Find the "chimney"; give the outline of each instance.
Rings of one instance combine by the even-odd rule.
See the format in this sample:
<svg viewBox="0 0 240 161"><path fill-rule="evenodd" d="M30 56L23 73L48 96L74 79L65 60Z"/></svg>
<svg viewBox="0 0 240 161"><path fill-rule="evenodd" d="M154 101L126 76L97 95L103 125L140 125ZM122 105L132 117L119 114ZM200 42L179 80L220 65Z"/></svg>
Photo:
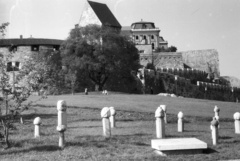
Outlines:
<svg viewBox="0 0 240 161"><path fill-rule="evenodd" d="M20 39L24 38L22 37L24 36L20 35Z"/></svg>

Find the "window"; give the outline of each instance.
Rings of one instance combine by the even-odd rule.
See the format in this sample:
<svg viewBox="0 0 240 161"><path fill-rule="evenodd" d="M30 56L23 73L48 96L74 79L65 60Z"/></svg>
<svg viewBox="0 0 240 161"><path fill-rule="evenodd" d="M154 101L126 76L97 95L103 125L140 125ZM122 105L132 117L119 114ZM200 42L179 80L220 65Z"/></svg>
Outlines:
<svg viewBox="0 0 240 161"><path fill-rule="evenodd" d="M153 42L152 45L152 49L155 49L155 46Z"/></svg>
<svg viewBox="0 0 240 161"><path fill-rule="evenodd" d="M152 34L151 39L154 39L154 35L153 36Z"/></svg>
<svg viewBox="0 0 240 161"><path fill-rule="evenodd" d="M33 45L32 47L31 45L31 50L34 51L39 51L39 46L37 45Z"/></svg>
<svg viewBox="0 0 240 161"><path fill-rule="evenodd" d="M146 36L144 34L144 38L146 41Z"/></svg>
<svg viewBox="0 0 240 161"><path fill-rule="evenodd" d="M139 38L137 34L136 39L137 41Z"/></svg>
<svg viewBox="0 0 240 161"><path fill-rule="evenodd" d="M8 73L10 71L19 71L20 62L8 62L7 65L7 69Z"/></svg>
<svg viewBox="0 0 240 161"><path fill-rule="evenodd" d="M55 51L59 51L60 46L56 45L54 46L53 47L54 52Z"/></svg>
<svg viewBox="0 0 240 161"><path fill-rule="evenodd" d="M144 50L139 50L139 53L144 53Z"/></svg>
<svg viewBox="0 0 240 161"><path fill-rule="evenodd" d="M13 45L12 44L9 48L10 53L11 52L13 52L17 51L17 46Z"/></svg>

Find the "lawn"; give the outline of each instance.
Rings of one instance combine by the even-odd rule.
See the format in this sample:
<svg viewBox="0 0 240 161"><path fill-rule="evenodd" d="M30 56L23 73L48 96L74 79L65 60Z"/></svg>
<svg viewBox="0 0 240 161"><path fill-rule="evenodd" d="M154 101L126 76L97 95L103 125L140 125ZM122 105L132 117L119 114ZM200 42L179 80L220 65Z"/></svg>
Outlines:
<svg viewBox="0 0 240 161"><path fill-rule="evenodd" d="M10 139L12 143L12 147L6 150L0 151L0 160L65 160L215 160L240 159L240 135L234 134L233 114L238 111L240 112L240 104L235 103L185 98L173 98L154 95L137 95L119 94L111 93L108 95L102 95L98 93L91 93L88 95L79 94L73 95L51 96L37 103L24 114L24 124L17 125L17 130L13 131ZM151 140L156 138L154 111L161 104L167 105L168 119L168 123L166 126L166 137L170 138L189 137L195 137L207 143L209 148L203 154L187 155L170 155L166 157L156 155L151 147ZM65 133L66 139L66 146L63 151L58 148L58 132L56 131L57 117L56 102L61 99L66 100L68 107L67 111L68 115L68 128ZM100 114L101 108L105 107L114 106L117 112L116 119L117 128L112 129L112 136L109 140L102 136L102 128ZM216 104L220 109L220 129L219 133L220 137L218 146L212 146L211 133L209 125L214 114L213 109ZM34 128L33 119L38 116L42 118L41 135L40 139L34 139L33 134ZM186 122L185 126L185 130L182 134L177 132L177 114L180 110L184 113ZM32 96L29 100L36 100L38 96Z"/></svg>

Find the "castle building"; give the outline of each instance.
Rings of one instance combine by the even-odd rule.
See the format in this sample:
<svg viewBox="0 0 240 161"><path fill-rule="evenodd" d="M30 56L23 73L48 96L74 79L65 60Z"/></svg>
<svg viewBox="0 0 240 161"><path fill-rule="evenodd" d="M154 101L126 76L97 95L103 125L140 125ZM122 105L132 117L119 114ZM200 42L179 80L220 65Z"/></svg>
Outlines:
<svg viewBox="0 0 240 161"><path fill-rule="evenodd" d="M20 70L23 62L31 56L31 54L35 53L39 53L43 51L52 51L59 50L60 45L62 44L63 40L53 39L30 38L22 38L22 36L21 35L19 39L0 39L0 54L5 55L9 55L11 51L13 53L13 57L9 61L7 64L7 69L10 73L12 71L16 71L16 72ZM12 79L12 75L10 75L10 82Z"/></svg>
<svg viewBox="0 0 240 161"><path fill-rule="evenodd" d="M129 35L132 39L132 41L137 45L135 46L139 49L139 53L142 53L149 54L153 51L158 48L162 48L167 49L168 47L168 42L164 40L162 36L159 36L160 30L157 26L156 28L155 25L153 22L149 22L142 21L138 22L132 23L131 27L124 27L121 32L124 35ZM149 46L150 44L150 48Z"/></svg>
<svg viewBox="0 0 240 161"><path fill-rule="evenodd" d="M161 48L168 49L168 43L160 34L160 28L156 27L154 22L141 21L132 23L131 26L124 26L122 27L111 11L106 4L90 1L88 0L80 17L79 26L85 26L91 24L96 24L105 27L111 27L122 32L119 32L123 35L129 36L135 44L135 45L139 52L140 58L140 64L144 66L150 63L154 65L157 68L191 68L201 70L206 72L216 77L220 77L218 54L216 50L199 50L195 51L175 52L156 52L156 48Z"/></svg>

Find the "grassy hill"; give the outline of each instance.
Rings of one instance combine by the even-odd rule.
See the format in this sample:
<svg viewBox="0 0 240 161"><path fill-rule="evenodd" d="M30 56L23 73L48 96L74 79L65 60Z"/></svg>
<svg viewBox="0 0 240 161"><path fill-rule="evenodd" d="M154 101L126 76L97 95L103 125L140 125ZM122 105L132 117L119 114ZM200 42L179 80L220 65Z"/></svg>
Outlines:
<svg viewBox="0 0 240 161"><path fill-rule="evenodd" d="M221 111L220 112L221 118L233 118L233 113L240 111L240 105L236 103L232 102L227 102L208 100L201 99L183 98L177 98L167 97L155 95L137 95L131 94L133 95L115 93L111 93L111 91L109 95L102 95L98 93L93 92L88 95L79 94L73 95L69 95L49 96L47 99L37 103L47 106L56 106L56 102L62 99L66 101L69 106L73 106L81 108L85 107L90 108L98 108L100 109L106 106L108 107L113 106L117 110L131 111L142 112L150 112L154 113L157 107L161 104L167 105L168 113L173 114L177 114L180 110L186 115L206 117L211 117L214 115L213 111L215 104L219 107ZM39 97L33 96L29 99L35 100Z"/></svg>
<svg viewBox="0 0 240 161"><path fill-rule="evenodd" d="M38 103L24 114L25 124L17 124L17 130L13 131L10 139L14 147L0 152L0 160L82 160L214 160L235 159L240 158L240 144L239 146L240 139L239 135L234 134L234 126L232 116L234 112L239 111L239 104L234 103L184 98L173 98L154 95L130 95L110 92L110 95L102 95L98 93L91 93L88 95L79 94L75 95L50 96L46 99ZM151 147L151 139L156 139L155 122L154 112L160 104L166 104L168 112L168 123L166 126L166 138L195 137L207 143L209 148L203 154L187 155L176 155L164 157L156 155ZM66 146L63 151L58 148L58 132L56 131L57 121L57 117L56 102L61 99L66 100L69 107L67 108L68 118L68 127L65 133L66 139ZM102 125L100 115L101 108L106 106L114 106L117 112L116 119L117 128L112 129L112 136L109 140L102 136ZM212 146L211 133L209 126L213 115L214 115L213 109L216 104L221 109L220 114L220 129L219 133L220 137L218 146ZM41 116L43 123L41 127L41 138L37 139L33 139L33 119L38 116ZM185 115L185 132L181 133L177 133L177 113L182 110ZM38 97L32 95L31 100L36 100Z"/></svg>

